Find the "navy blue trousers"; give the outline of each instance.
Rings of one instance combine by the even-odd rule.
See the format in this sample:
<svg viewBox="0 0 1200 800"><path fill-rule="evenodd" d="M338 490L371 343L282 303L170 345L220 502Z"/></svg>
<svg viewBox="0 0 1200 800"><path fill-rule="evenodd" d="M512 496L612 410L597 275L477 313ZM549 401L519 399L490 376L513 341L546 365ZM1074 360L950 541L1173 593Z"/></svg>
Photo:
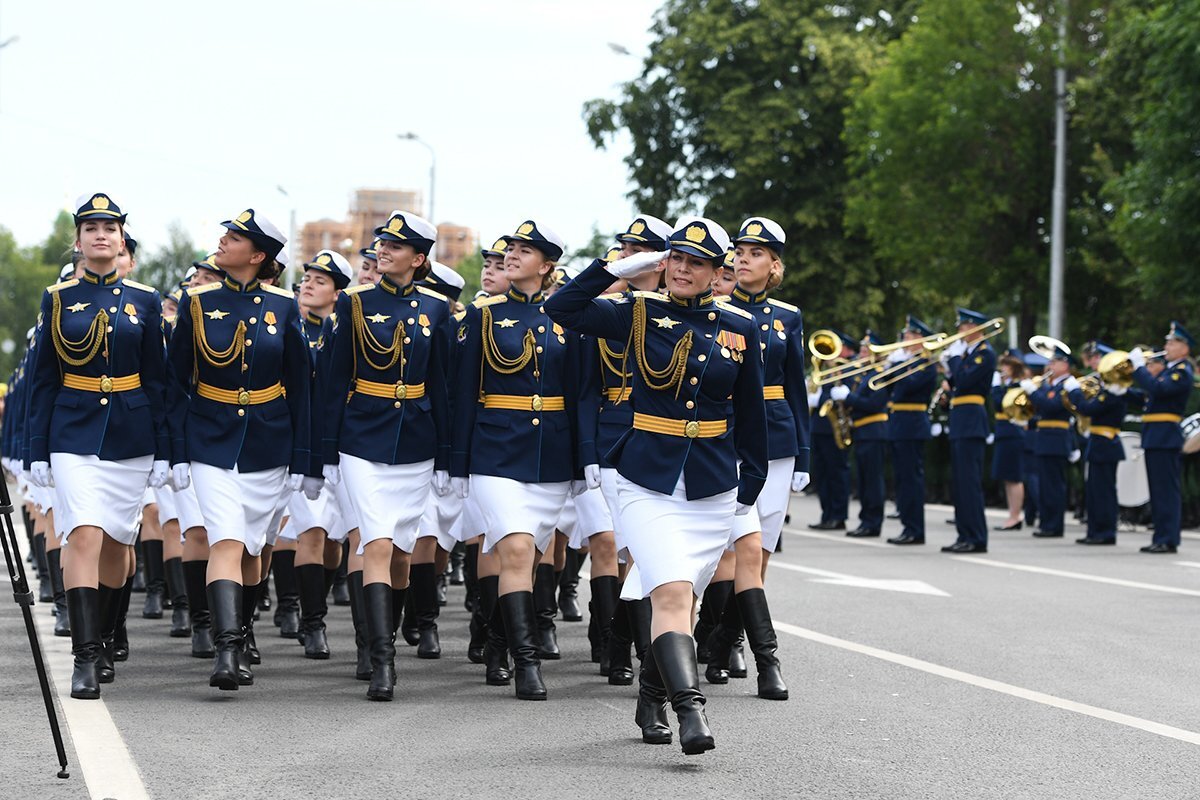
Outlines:
<svg viewBox="0 0 1200 800"><path fill-rule="evenodd" d="M854 443L858 493L861 506L859 520L862 527L877 530L881 529L884 515L885 489L885 450L886 442L881 440L869 440Z"/></svg>
<svg viewBox="0 0 1200 800"><path fill-rule="evenodd" d="M822 511L821 522L843 522L847 519L850 487L849 462L846 451L837 448L832 436L814 435L812 439L812 465L814 474L818 476L818 495Z"/></svg>
<svg viewBox="0 0 1200 800"><path fill-rule="evenodd" d="M924 464L925 440L902 440L892 442L893 468L897 507L902 525L902 534L924 540L925 534L925 481Z"/></svg>
<svg viewBox="0 0 1200 800"><path fill-rule="evenodd" d="M954 473L954 494L955 518L958 535L958 541L986 547L988 540L988 529L985 514L985 503L983 485L983 464L986 447L984 438L951 439L951 454Z"/></svg>
<svg viewBox="0 0 1200 800"><path fill-rule="evenodd" d="M1037 457L1031 452L1026 451L1023 463L1024 499L1024 507L1025 523L1030 526L1036 524L1040 499L1040 489L1037 464Z"/></svg>
<svg viewBox="0 0 1200 800"><path fill-rule="evenodd" d="M1065 456L1051 455L1038 455L1039 489L1040 493L1039 510L1039 527L1042 531L1059 533L1063 532L1067 493L1067 482L1066 473L1068 461Z"/></svg>
<svg viewBox="0 0 1200 800"><path fill-rule="evenodd" d="M1087 537L1097 539L1115 539L1118 519L1118 505L1116 487L1116 474L1118 462L1088 462L1087 467L1086 496L1087 510Z"/></svg>
<svg viewBox="0 0 1200 800"><path fill-rule="evenodd" d="M1151 497L1151 509L1154 528L1152 543L1179 546L1181 541L1181 522L1182 508L1181 485L1181 454L1179 450L1150 449L1144 450L1144 454Z"/></svg>

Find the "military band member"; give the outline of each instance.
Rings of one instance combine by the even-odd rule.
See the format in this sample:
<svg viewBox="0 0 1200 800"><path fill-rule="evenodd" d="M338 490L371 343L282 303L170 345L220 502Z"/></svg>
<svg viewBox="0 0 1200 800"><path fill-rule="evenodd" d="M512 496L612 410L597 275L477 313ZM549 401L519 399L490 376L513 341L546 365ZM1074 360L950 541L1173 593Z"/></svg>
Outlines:
<svg viewBox="0 0 1200 800"><path fill-rule="evenodd" d="M120 597L133 568L132 546L146 483L160 487L166 480L169 443L166 420L166 378L161 325L161 303L157 290L119 277L116 261L124 247L123 226L127 217L106 193L80 197L75 214L76 245L87 261L81 276L47 288L42 300L28 400L26 464L36 486L55 489L55 527L64 533L63 567L74 658L71 696L80 699L98 699L101 684L114 680L112 642L121 608Z"/></svg>
<svg viewBox="0 0 1200 800"><path fill-rule="evenodd" d="M311 475L310 430L311 362L292 293L262 282L277 275L275 263L287 240L270 221L250 208L227 222L213 262L227 274L222 282L186 291L168 353L176 382L172 454L172 479L177 490L193 482L204 518L210 549L207 571L207 591L214 632L215 658L209 685L226 691L253 682L243 629L243 586L257 586L262 580L260 557L285 484L314 497L320 492L321 479Z"/></svg>
<svg viewBox="0 0 1200 800"><path fill-rule="evenodd" d="M906 364L910 372L889 386L889 404L888 437L891 442L896 501L902 527L900 535L886 540L893 545L917 545L925 543L925 445L931 437L928 407L939 378L936 361L930 360L919 340L932 335L933 331L917 317L909 315L900 336L903 341L915 341L911 346L895 351L888 359L889 364Z"/></svg>
<svg viewBox="0 0 1200 800"><path fill-rule="evenodd" d="M859 526L845 535L858 538L880 536L884 516L885 490L885 451L888 433L888 392L884 389L872 389L870 379L877 372L869 371L852 379L854 386L837 385L830 390L830 397L836 402L843 402L849 407L854 430L854 454L860 506ZM869 329L860 341L859 357L870 359L875 357L868 346L882 344L881 338Z"/></svg>
<svg viewBox="0 0 1200 800"><path fill-rule="evenodd" d="M1018 531L1022 529L1022 516L1025 502L1024 465L1027 422L1008 418L1002 411L1003 401L1007 392L1016 387L1027 377L1027 371L1019 355L1009 352L998 358L997 371L994 375L991 393L995 422L991 476L1004 484L1008 516L1004 522L994 527L995 531Z"/></svg>
<svg viewBox="0 0 1200 800"><path fill-rule="evenodd" d="M1172 321L1164 343L1166 367L1156 376L1146 367L1146 356L1140 347L1130 352L1130 361L1134 368L1134 383L1148 396L1143 416L1142 447L1145 455L1148 481L1150 486L1154 531L1152 544L1140 549L1144 553L1175 553L1180 545L1182 505L1181 492L1181 447L1183 442L1180 423L1193 387L1193 369L1189 359L1191 350L1196 343L1192 335L1178 322Z"/></svg>
<svg viewBox="0 0 1200 800"><path fill-rule="evenodd" d="M827 402L832 402L831 392L838 382L825 384L809 396L812 471L815 477L822 516L818 522L809 524L809 528L815 530L844 530L849 511L850 479L849 452L836 444L830 416L821 416L820 412ZM855 359L856 351L853 346L854 338L841 331L835 330L843 346L839 356L842 361Z"/></svg>
<svg viewBox="0 0 1200 800"><path fill-rule="evenodd" d="M1029 378L1019 384L1029 397L1039 417L1037 447L1040 501L1039 513L1040 527L1033 535L1040 538L1062 538L1067 497L1067 465L1069 459L1077 460L1072 427L1072 414L1065 402L1070 392L1079 388L1078 381L1070 373L1074 359L1069 353L1057 347L1047 366L1046 378L1039 385Z"/></svg>
<svg viewBox="0 0 1200 800"><path fill-rule="evenodd" d="M1098 392L1089 398L1081 387L1070 389L1069 395L1078 412L1090 418L1086 448L1087 475L1086 479L1087 529L1085 537L1075 540L1078 545L1111 545L1116 543L1119 507L1116 486L1117 465L1125 458L1120 432L1127 408L1127 387L1118 384L1100 383ZM1112 349L1098 342L1094 346L1098 356Z"/></svg>
<svg viewBox="0 0 1200 800"><path fill-rule="evenodd" d="M634 561L623 590L623 597L650 597L653 606L651 647L643 667L636 720L647 743L664 744L672 740L664 709L668 699L679 717L681 747L686 754L702 753L716 746L703 711L705 700L699 688L695 644L690 635L693 594L706 586L726 545L734 516L749 513L767 478L767 426L763 392L761 358L755 357L756 327L749 313L714 301L711 279L729 246L728 235L710 219L682 218L671 235L666 270L666 296L640 292L632 299L596 300L615 280L657 270L662 259L658 253L638 254L613 263L595 262L547 303L553 319L565 327L609 340L628 340L634 414L632 427L608 454L618 472L619 514Z"/></svg>
<svg viewBox="0 0 1200 800"><path fill-rule="evenodd" d="M984 339L980 326L988 320L977 312L960 308L957 317L958 331L969 335L947 346L941 357L950 391L949 433L954 479L955 522L958 536L956 543L942 548L942 552L963 553L986 553L988 540L982 470L987 437L989 433L986 405L986 398L995 368L996 355Z"/></svg>

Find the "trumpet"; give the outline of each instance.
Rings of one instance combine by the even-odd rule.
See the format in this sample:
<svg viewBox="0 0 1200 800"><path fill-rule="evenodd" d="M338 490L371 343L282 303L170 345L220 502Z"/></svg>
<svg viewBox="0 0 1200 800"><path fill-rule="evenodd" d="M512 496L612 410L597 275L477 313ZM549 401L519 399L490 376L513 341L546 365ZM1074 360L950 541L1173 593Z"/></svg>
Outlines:
<svg viewBox="0 0 1200 800"><path fill-rule="evenodd" d="M1127 351L1115 350L1102 356L1096 373L1103 382L1128 387L1132 385L1134 370ZM1145 353L1145 359L1157 358L1165 355L1165 350Z"/></svg>
<svg viewBox="0 0 1200 800"><path fill-rule="evenodd" d="M818 387L848 379L875 369L875 362L873 357L860 358L848 361L841 359L840 354L845 344L837 334L827 329L821 329L812 333L809 338L808 347L812 356L814 369L811 378L814 385ZM819 366L819 362L832 362L832 366L823 369Z"/></svg>

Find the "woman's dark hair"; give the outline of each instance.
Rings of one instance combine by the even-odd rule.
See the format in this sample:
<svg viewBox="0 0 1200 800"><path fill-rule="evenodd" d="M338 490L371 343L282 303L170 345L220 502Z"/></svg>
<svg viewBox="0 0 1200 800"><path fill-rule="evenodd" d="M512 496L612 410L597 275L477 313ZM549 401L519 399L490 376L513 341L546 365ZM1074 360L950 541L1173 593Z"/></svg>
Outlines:
<svg viewBox="0 0 1200 800"><path fill-rule="evenodd" d="M1023 361L1019 358L1009 354L1003 354L998 361L998 368L1006 365L1010 368L1012 381L1021 381L1027 377L1027 369Z"/></svg>
<svg viewBox="0 0 1200 800"><path fill-rule="evenodd" d="M425 280L430 274L432 270L432 262L429 256L428 252L419 250L417 251L426 257L421 266L416 268L413 275L413 282L419 282Z"/></svg>
<svg viewBox="0 0 1200 800"><path fill-rule="evenodd" d="M262 281L277 279L282 273L282 267L275 259L268 256L260 266L255 279ZM263 251L259 250L258 252L265 252Z"/></svg>

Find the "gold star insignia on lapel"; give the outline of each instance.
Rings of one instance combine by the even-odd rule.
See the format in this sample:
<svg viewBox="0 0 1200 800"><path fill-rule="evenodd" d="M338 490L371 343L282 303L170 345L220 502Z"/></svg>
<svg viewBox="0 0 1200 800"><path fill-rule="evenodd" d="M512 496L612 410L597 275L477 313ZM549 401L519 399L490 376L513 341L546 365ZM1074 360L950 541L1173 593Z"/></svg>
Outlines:
<svg viewBox="0 0 1200 800"><path fill-rule="evenodd" d="M510 328L517 324L517 320L511 319L506 318L495 322L496 325L502 328Z"/></svg>
<svg viewBox="0 0 1200 800"><path fill-rule="evenodd" d="M68 310L72 312L78 312L83 310L87 308L90 304L90 303L77 302L72 305L68 306Z"/></svg>
<svg viewBox="0 0 1200 800"><path fill-rule="evenodd" d="M654 318L652 321L660 328L671 330L676 325L680 324L679 322L668 317L665 316L660 318Z"/></svg>
<svg viewBox="0 0 1200 800"><path fill-rule="evenodd" d="M390 319L390 315L384 315L380 313L376 313L365 318L374 323L383 323Z"/></svg>
<svg viewBox="0 0 1200 800"><path fill-rule="evenodd" d="M229 312L225 312L218 309L213 310L205 313L205 315L214 320L220 320L229 315Z"/></svg>

